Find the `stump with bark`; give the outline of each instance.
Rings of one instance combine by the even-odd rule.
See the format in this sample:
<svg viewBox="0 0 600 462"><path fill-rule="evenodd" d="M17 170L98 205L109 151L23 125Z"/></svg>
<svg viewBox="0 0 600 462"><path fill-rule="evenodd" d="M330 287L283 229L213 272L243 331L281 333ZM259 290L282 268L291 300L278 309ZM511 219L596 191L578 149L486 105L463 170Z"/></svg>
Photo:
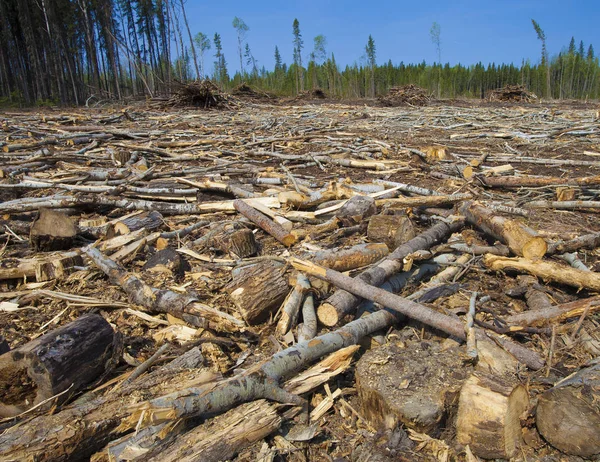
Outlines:
<svg viewBox="0 0 600 462"><path fill-rule="evenodd" d="M72 246L73 240L77 233L77 228L73 221L68 216L63 213L48 209L40 209L38 214L32 224L30 232L30 241L32 245L36 250L51 251L68 249Z"/></svg>

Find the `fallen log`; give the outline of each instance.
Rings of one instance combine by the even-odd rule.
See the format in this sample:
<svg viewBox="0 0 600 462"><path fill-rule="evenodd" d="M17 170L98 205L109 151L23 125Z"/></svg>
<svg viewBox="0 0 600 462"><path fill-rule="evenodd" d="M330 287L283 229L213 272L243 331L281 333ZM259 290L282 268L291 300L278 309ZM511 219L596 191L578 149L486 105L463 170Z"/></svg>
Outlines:
<svg viewBox="0 0 600 462"><path fill-rule="evenodd" d="M4 259L0 264L0 280L13 279L25 279L34 278L39 282L55 279L60 279L69 274L75 266L83 266L83 260L79 251L72 251L68 252L48 254L38 258L13 260L14 259Z"/></svg>
<svg viewBox="0 0 600 462"><path fill-rule="evenodd" d="M536 425L541 435L553 446L567 454L588 458L600 453L600 363L595 365L585 368L566 378L539 396L536 412Z"/></svg>
<svg viewBox="0 0 600 462"><path fill-rule="evenodd" d="M296 242L296 238L281 226L254 208L242 199L236 199L233 203L235 209L266 232L276 238L276 239L287 247L291 246Z"/></svg>
<svg viewBox="0 0 600 462"><path fill-rule="evenodd" d="M480 179L485 186L503 188L534 187L562 185L574 185L585 186L600 185L600 176L575 178L561 177L537 177L528 175L526 176L515 176L493 177L480 177Z"/></svg>
<svg viewBox="0 0 600 462"><path fill-rule="evenodd" d="M555 321L563 321L570 318L581 316L587 309L589 314L596 312L600 310L600 297L592 297L581 299L571 302L516 314L504 319L510 326L538 326Z"/></svg>
<svg viewBox="0 0 600 462"><path fill-rule="evenodd" d="M288 260L296 269L331 283L338 287L379 304L396 312L416 320L422 323L440 330L465 341L466 337L463 324L457 319L437 312L425 306L368 284L357 278L350 278L338 272L293 257ZM536 353L519 344L513 342L509 340L477 329L477 338L487 339L491 337L500 344L515 357L530 368L536 370L544 366L544 360Z"/></svg>
<svg viewBox="0 0 600 462"><path fill-rule="evenodd" d="M569 253L582 249L594 249L600 246L600 232L583 235L570 240L553 242L549 244L547 254L549 255Z"/></svg>
<svg viewBox="0 0 600 462"><path fill-rule="evenodd" d="M88 399L84 396L58 413L40 416L7 429L0 436L0 460L10 461L35 460L39 462L62 462L85 459L98 450L105 446L107 442L120 436L115 430L126 413L126 406L164 393L176 391L214 379L214 375L200 368L203 359L199 348L194 348L168 364L151 372L128 385L101 397L92 397Z"/></svg>
<svg viewBox="0 0 600 462"><path fill-rule="evenodd" d="M558 201L539 200L527 202L523 205L525 208L532 209L544 209L567 210L583 210L587 209L594 210L600 209L600 201L583 200L567 201Z"/></svg>
<svg viewBox="0 0 600 462"><path fill-rule="evenodd" d="M482 206L475 202L468 202L459 207L459 212L464 215L467 222L480 229L487 234L507 244L511 251L518 256L522 256L531 260L537 260L543 257L547 250L547 243L542 237L538 236L536 232L519 222L496 215L494 212Z"/></svg>
<svg viewBox="0 0 600 462"><path fill-rule="evenodd" d="M455 221L450 224L441 222L400 246L377 265L361 273L357 278L361 281L373 286L379 286L388 278L402 269L406 257L414 252L427 249L462 227L463 223L459 221ZM343 317L357 307L362 299L346 291L338 290L317 308L317 314L319 321L327 326L333 326L339 323Z"/></svg>
<svg viewBox="0 0 600 462"><path fill-rule="evenodd" d="M487 267L495 271L511 270L528 273L546 280L579 288L584 288L597 291L600 291L600 274L593 272L581 270L552 261L538 261L534 262L526 258L509 258L488 254L484 256L484 262Z"/></svg>
<svg viewBox="0 0 600 462"><path fill-rule="evenodd" d="M464 384L460 392L456 427L457 433L457 441L463 445L468 445L475 455L488 459L511 459L516 453L522 440L521 433L520 416L528 409L529 401L527 390L520 384L515 385L496 376L476 371Z"/></svg>
<svg viewBox="0 0 600 462"><path fill-rule="evenodd" d="M391 251L415 237L415 231L412 222L408 216L404 215L375 215L370 218L367 230L368 239L372 242L378 242L386 244Z"/></svg>
<svg viewBox="0 0 600 462"><path fill-rule="evenodd" d="M93 314L83 316L28 343L0 356L0 417L15 416L45 401L45 408L62 403L66 400L110 370L110 363L114 365L120 356L119 335L101 316ZM59 395L66 390L70 392L48 401L52 397Z"/></svg>
<svg viewBox="0 0 600 462"><path fill-rule="evenodd" d="M466 201L473 198L471 194L456 194L452 195L440 195L430 196L408 197L382 199L376 200L377 207L386 205L393 208L404 207L432 207L452 205L461 202Z"/></svg>
<svg viewBox="0 0 600 462"><path fill-rule="evenodd" d="M307 405L303 399L281 388L279 383L282 378L299 370L324 355L355 344L364 336L388 326L396 320L393 314L382 310L351 322L336 331L325 334L308 341L302 342L277 353L268 361L255 366L243 373L217 383L208 388L190 388L184 391L170 394L129 408L131 414L120 427L119 431L142 427L176 419L217 413L225 411L236 405L249 401L265 398L286 404Z"/></svg>
<svg viewBox="0 0 600 462"><path fill-rule="evenodd" d="M390 253L386 244L371 243L373 244L361 244L345 249L335 249L316 252L311 258L312 261L326 267L342 272L372 264L386 257Z"/></svg>
<svg viewBox="0 0 600 462"><path fill-rule="evenodd" d="M159 290L149 286L133 274L128 272L119 264L104 255L97 249L93 247L87 247L82 249L109 278L111 282L121 287L127 294L130 301L135 304L143 306L154 312L167 313L189 322L198 327L207 326L224 332L236 332L244 329L245 325L241 320L207 305L198 302L197 298L189 294L182 294L169 290ZM208 320L208 325L204 324Z"/></svg>

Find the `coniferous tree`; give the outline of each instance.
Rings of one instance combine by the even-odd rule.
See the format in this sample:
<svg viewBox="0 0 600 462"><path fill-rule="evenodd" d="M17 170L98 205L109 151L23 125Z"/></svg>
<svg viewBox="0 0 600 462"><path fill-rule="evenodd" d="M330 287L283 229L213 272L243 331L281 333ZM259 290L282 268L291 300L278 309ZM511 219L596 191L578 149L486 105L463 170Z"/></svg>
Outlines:
<svg viewBox="0 0 600 462"><path fill-rule="evenodd" d="M221 38L219 34L215 33L213 40L215 47L215 56L214 54L216 60L214 64L215 66L215 79L223 85L227 84L228 78L226 63L222 48Z"/></svg>
<svg viewBox="0 0 600 462"><path fill-rule="evenodd" d="M542 68L545 68L546 72L546 94L549 99L552 93L551 92L550 68L546 43L546 36L544 32L541 28L539 24L533 19L531 19L533 26L538 38L542 43L541 64Z"/></svg>
<svg viewBox="0 0 600 462"><path fill-rule="evenodd" d="M367 44L365 48L368 64L370 69L371 79L371 97L375 98L375 78L376 56L376 48L374 40L371 35L369 35Z"/></svg>
<svg viewBox="0 0 600 462"><path fill-rule="evenodd" d="M299 92L304 90L304 78L302 64L302 56L303 42L302 37L300 32L299 23L297 17L293 22L293 43L294 45L293 56L295 68L296 82L296 91Z"/></svg>

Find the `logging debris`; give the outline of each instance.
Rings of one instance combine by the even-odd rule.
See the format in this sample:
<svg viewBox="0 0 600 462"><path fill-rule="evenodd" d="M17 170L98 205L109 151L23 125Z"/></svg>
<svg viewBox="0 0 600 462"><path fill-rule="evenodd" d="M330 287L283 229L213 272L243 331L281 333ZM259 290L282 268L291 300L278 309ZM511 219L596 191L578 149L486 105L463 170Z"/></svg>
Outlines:
<svg viewBox="0 0 600 462"><path fill-rule="evenodd" d="M124 107L10 112L1 114L0 211L0 460L274 460L390 460L437 460L594 458L598 456L598 358L600 354L600 227L598 219L600 129L594 104L529 103L528 97L519 97L519 106L498 104L515 98L445 104L415 86L396 87L371 108L332 101L311 91L292 101L275 101L244 83L228 96L209 81L181 85L169 99Z"/></svg>
<svg viewBox="0 0 600 462"><path fill-rule="evenodd" d="M504 87L491 91L488 98L490 101L509 102L526 102L531 103L537 100L537 96L529 91L522 85L507 85Z"/></svg>

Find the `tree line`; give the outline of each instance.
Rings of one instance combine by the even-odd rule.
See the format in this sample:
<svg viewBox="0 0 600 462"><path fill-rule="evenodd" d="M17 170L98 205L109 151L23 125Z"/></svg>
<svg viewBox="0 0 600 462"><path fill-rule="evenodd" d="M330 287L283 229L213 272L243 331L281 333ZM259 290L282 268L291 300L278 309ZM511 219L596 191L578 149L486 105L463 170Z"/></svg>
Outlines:
<svg viewBox="0 0 600 462"><path fill-rule="evenodd" d="M573 38L568 46L552 57L548 53L545 33L538 23L532 19L533 30L542 44L541 61L533 63L524 60L519 64L442 64L442 33L440 24L433 23L430 34L437 57L436 63L397 63L378 61L376 42L371 34L366 40L361 58L353 65L339 66L333 52L327 51L327 38L323 35L316 36L306 46L297 18L293 22L288 43L293 51L293 63L284 63L278 45L274 49L274 68L268 69L254 58L249 41L250 28L239 16L232 19L232 27L236 36L238 69L231 77L219 32L207 34L190 29L183 0L1 0L0 9L0 105L65 104L88 104L92 101L170 94L176 84L207 77L211 78L227 91L244 82L263 90L282 95L294 95L306 90L321 89L332 97L347 98L374 97L386 93L390 87L412 83L420 86L441 97L485 97L489 91L510 84L522 84L540 97L555 98L598 99L600 94L599 60L590 43L587 47Z"/></svg>

